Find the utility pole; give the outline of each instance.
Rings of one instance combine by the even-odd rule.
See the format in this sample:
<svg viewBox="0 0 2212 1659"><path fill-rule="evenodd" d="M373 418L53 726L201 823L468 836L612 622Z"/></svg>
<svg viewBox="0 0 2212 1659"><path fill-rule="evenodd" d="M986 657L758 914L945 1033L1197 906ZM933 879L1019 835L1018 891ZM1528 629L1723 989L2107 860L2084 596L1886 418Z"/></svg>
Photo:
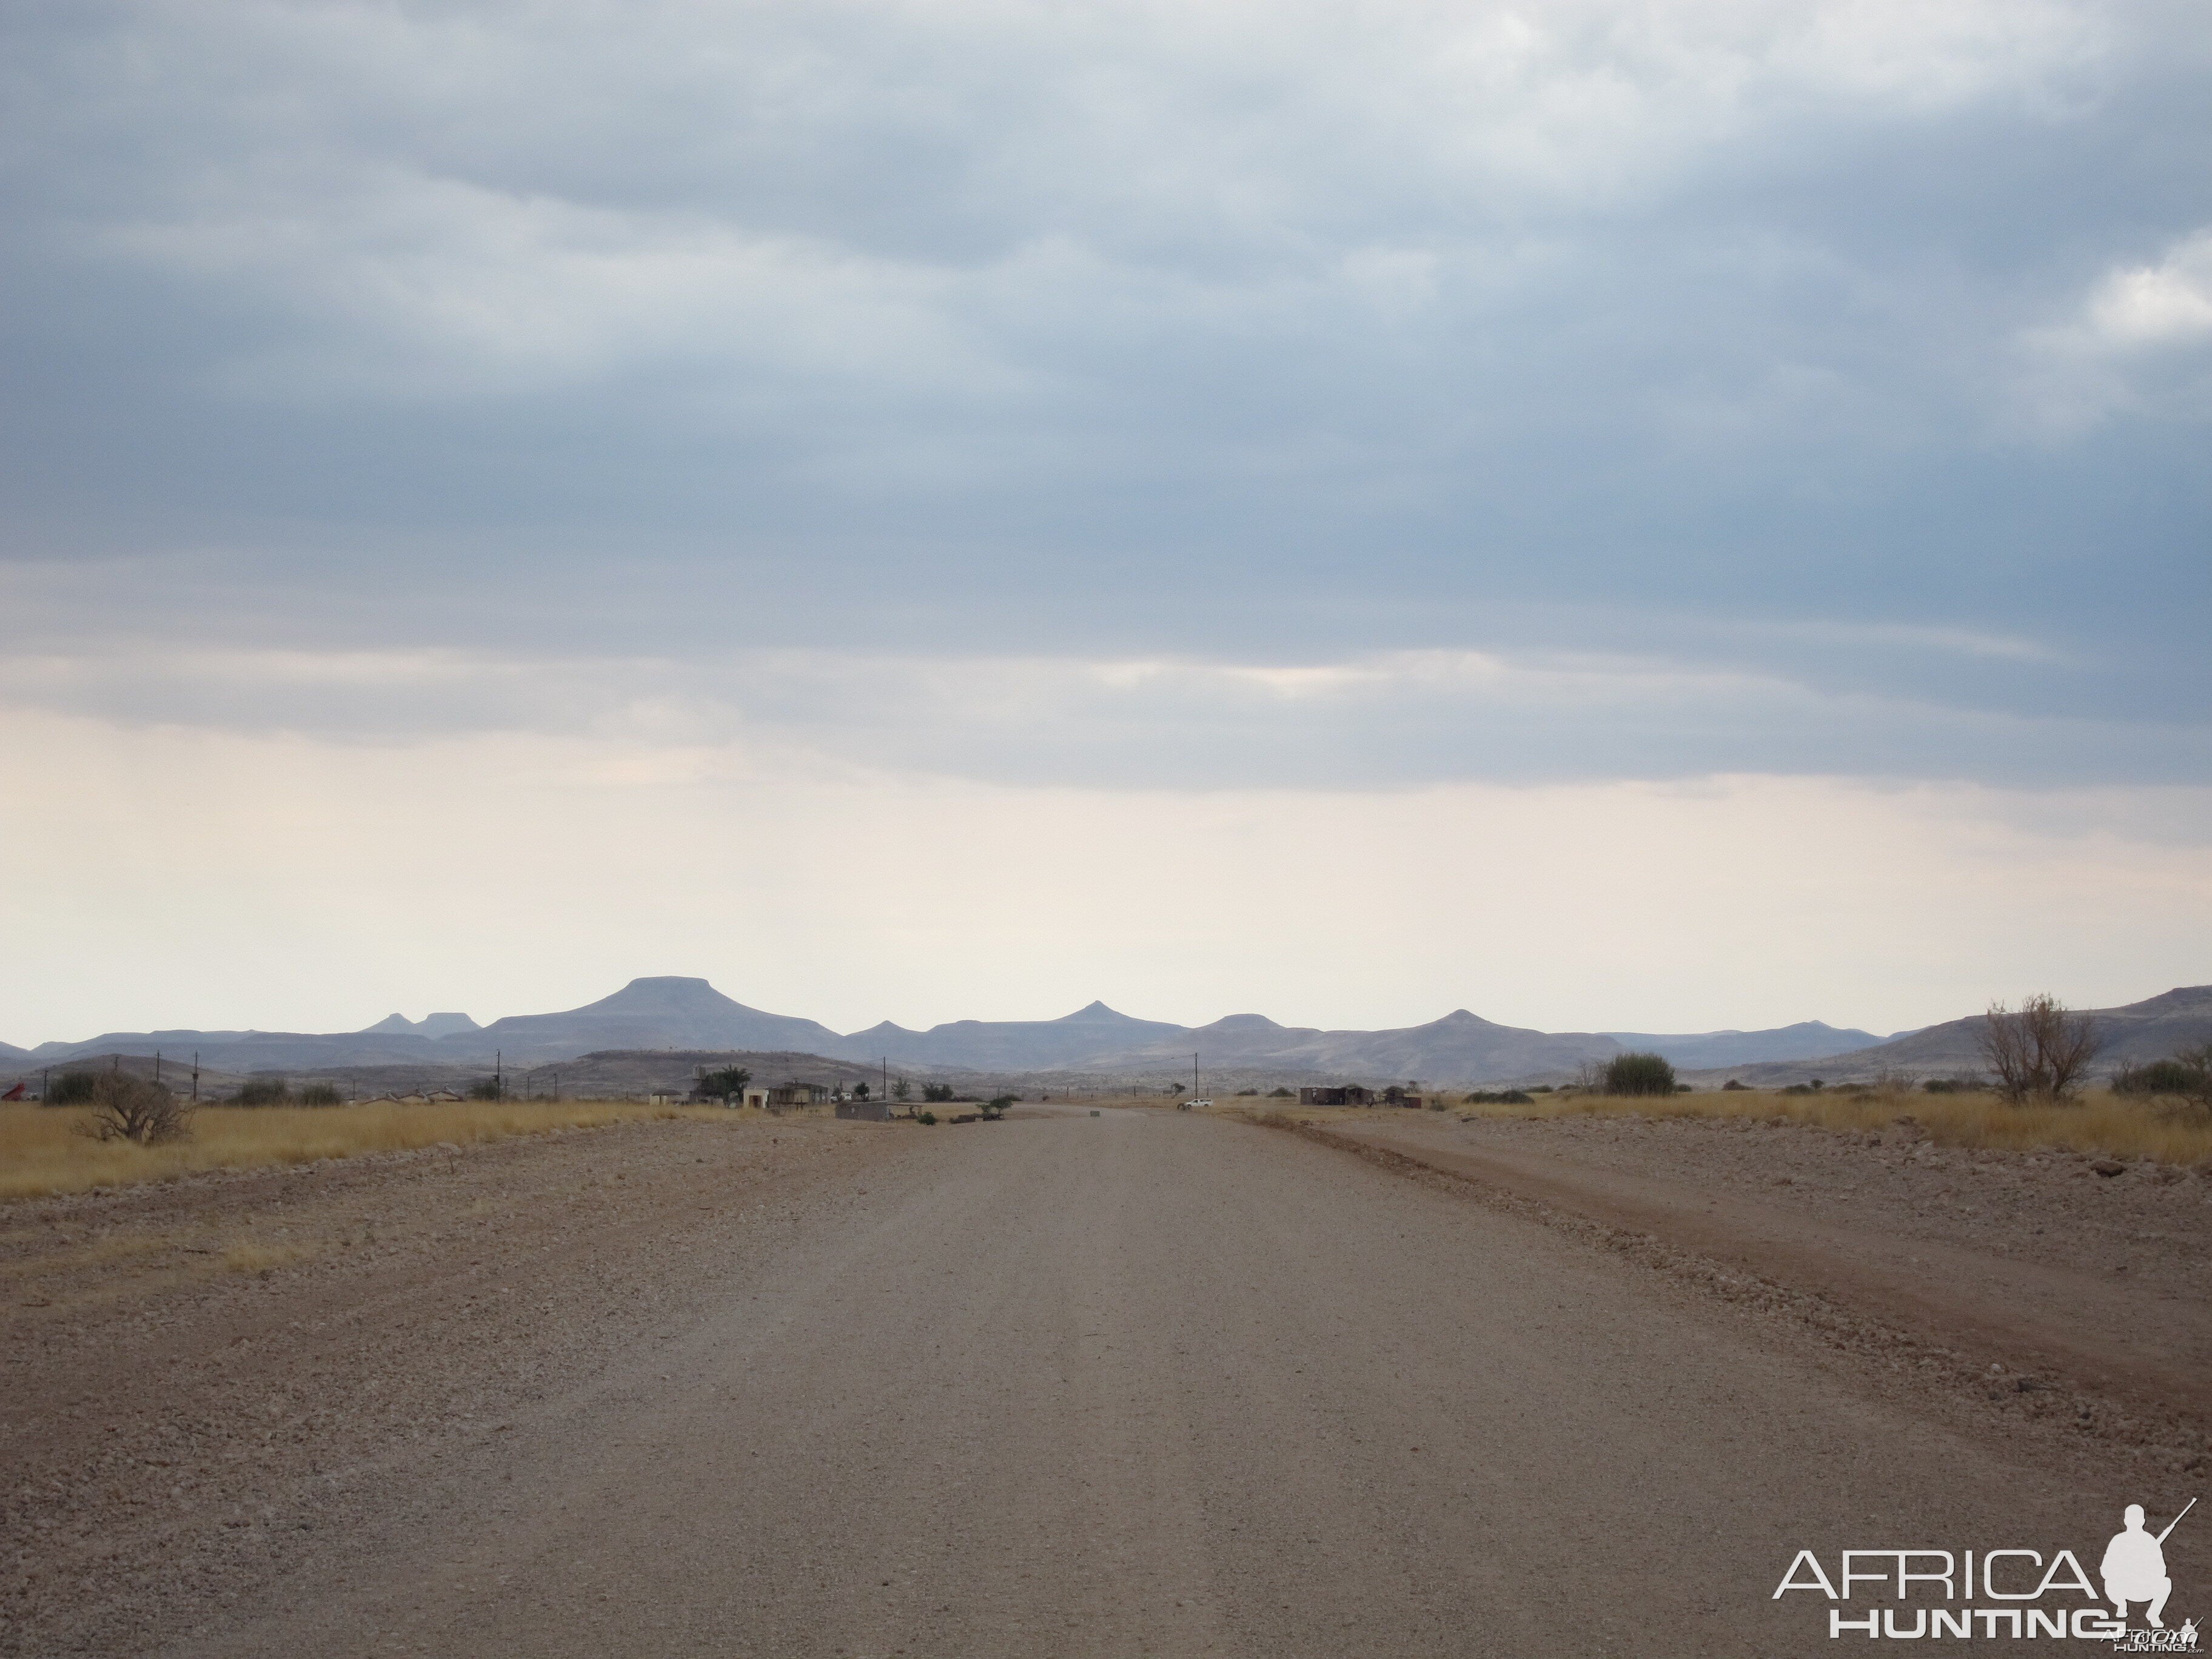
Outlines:
<svg viewBox="0 0 2212 1659"><path fill-rule="evenodd" d="M503 1079L503 1050L495 1049L495 1097L504 1098Z"/></svg>
<svg viewBox="0 0 2212 1659"><path fill-rule="evenodd" d="M199 1080L199 1053L196 1050L193 1054L191 1078L191 1099L197 1101L198 1097Z"/></svg>
<svg viewBox="0 0 2212 1659"><path fill-rule="evenodd" d="M1194 1066L1194 1080L1192 1094L1194 1099L1200 1095L1199 1063L1200 1056L1194 1052L1193 1056Z"/></svg>
<svg viewBox="0 0 2212 1659"><path fill-rule="evenodd" d="M154 1081L158 1087L162 1079L162 1058L161 1050L156 1050Z"/></svg>

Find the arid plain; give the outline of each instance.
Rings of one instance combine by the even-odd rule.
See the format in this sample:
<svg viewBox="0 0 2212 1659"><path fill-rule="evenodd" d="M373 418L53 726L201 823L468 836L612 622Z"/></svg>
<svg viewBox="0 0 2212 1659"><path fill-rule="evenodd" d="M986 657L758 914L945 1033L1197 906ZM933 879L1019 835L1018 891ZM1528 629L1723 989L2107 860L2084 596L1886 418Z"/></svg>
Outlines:
<svg viewBox="0 0 2212 1659"><path fill-rule="evenodd" d="M11 1204L4 1226L8 1651L26 1654L1030 1655L1815 1651L1826 1605L1772 1598L1792 1549L2042 1540L2093 1548L2122 1500L2172 1510L2203 1484L2212 1181L2176 1164L1937 1146L1910 1125L1875 1138L1760 1116L1189 1113L1132 1104L1028 1109L988 1126L686 1116L224 1172ZM2168 1547L2178 1583L2202 1583L2212 1559L2185 1527Z"/></svg>

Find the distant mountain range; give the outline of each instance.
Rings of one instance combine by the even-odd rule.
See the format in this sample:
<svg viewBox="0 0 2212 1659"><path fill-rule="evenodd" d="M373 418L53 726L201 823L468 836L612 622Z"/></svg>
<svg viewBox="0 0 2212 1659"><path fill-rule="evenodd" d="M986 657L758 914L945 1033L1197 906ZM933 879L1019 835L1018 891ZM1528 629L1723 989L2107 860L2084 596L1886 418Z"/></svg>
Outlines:
<svg viewBox="0 0 2212 1659"><path fill-rule="evenodd" d="M79 1042L47 1042L28 1051L0 1044L0 1057L21 1066L46 1066L96 1054L163 1054L234 1073L489 1062L498 1053L509 1066L532 1066L612 1050L748 1050L806 1053L859 1063L885 1060L911 1070L1006 1073L1054 1071L1181 1076L1194 1051L1204 1066L1336 1077L1474 1083L1562 1073L1631 1048L1656 1050L1685 1068L1782 1060L1873 1047L1882 1038L1813 1021L1775 1030L1674 1035L1621 1032L1551 1033L1496 1024L1462 1009L1424 1025L1376 1031L1287 1028L1258 1014L1237 1014L1198 1028L1131 1018L1097 1002L1054 1021L954 1021L917 1032L889 1022L846 1036L810 1019L769 1013L735 1002L698 977L647 977L599 1001L562 1012L507 1017L481 1026L465 1013L437 1013L413 1022L396 1013L360 1031L336 1034L177 1030L108 1033Z"/></svg>
<svg viewBox="0 0 2212 1659"><path fill-rule="evenodd" d="M1978 1041L1986 1017L1978 1014L1934 1025L1878 1045L1786 1063L1754 1064L1730 1068L1731 1073L1750 1085L1784 1085L1818 1076L1828 1083L1871 1081L1881 1071L1899 1073L1916 1079L1978 1073L1985 1067ZM2106 1041L2091 1069L2104 1076L2120 1066L2171 1056L2181 1049L2212 1042L2212 986L2181 987L2130 1006L2080 1012L2096 1021Z"/></svg>
<svg viewBox="0 0 2212 1659"><path fill-rule="evenodd" d="M1056 1020L1004 1022L956 1021L918 1033L887 1021L847 1037L832 1037L826 1053L860 1060L881 1056L909 1064L982 1071L1056 1070L1085 1064L1101 1056L1118 1059L1150 1048L1181 1043L1191 1030L1171 1024L1133 1018L1097 1001Z"/></svg>

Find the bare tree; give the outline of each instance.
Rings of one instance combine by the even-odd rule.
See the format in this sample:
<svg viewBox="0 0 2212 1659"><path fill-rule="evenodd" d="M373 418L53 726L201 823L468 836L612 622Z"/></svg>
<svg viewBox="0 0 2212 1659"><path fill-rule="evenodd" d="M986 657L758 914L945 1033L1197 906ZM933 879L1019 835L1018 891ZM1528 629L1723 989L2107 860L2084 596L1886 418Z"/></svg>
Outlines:
<svg viewBox="0 0 2212 1659"><path fill-rule="evenodd" d="M83 1133L100 1141L125 1140L149 1146L186 1138L193 1106L178 1099L169 1090L146 1079L115 1071L96 1075L90 1094L90 1115L80 1126Z"/></svg>
<svg viewBox="0 0 2212 1659"><path fill-rule="evenodd" d="M2105 1043L2105 1036L2092 1018L2070 1012L2055 998L2046 994L2027 997L2016 1013L2000 1002L1991 1004L1978 1040L2000 1097L2016 1105L2033 1100L2057 1102L2071 1099L2078 1093L2087 1068Z"/></svg>
<svg viewBox="0 0 2212 1659"><path fill-rule="evenodd" d="M1911 1093L1915 1086L1915 1079L1912 1072L1900 1067L1884 1066L1876 1068L1871 1081L1875 1094L1886 1100L1895 1102Z"/></svg>
<svg viewBox="0 0 2212 1659"><path fill-rule="evenodd" d="M1996 1091L2005 1100L2017 1103L2028 1097L2033 1081L2033 1047L2024 1020L2011 1013L2003 1001L1992 1002L1977 1040L1984 1061L1994 1078Z"/></svg>
<svg viewBox="0 0 2212 1659"><path fill-rule="evenodd" d="M2106 1045L2108 1037L2094 1019L2069 1011L2054 998L2046 995L2031 1000L2022 1011L2034 1032L2040 1071L2053 1100L2066 1100L2075 1097L2087 1079L2088 1067Z"/></svg>

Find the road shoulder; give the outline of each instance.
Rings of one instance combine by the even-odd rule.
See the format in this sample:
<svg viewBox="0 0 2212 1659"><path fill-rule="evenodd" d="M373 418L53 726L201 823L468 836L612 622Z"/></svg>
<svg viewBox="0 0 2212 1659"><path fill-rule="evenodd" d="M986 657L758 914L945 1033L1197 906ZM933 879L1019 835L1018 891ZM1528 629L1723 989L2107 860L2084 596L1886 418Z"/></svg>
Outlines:
<svg viewBox="0 0 2212 1659"><path fill-rule="evenodd" d="M1316 1141L1516 1206L1724 1297L1811 1328L1832 1345L1905 1362L1928 1385L2126 1448L2179 1472L2204 1467L2212 1411L2203 1380L2212 1350L2212 1311L2197 1289L2212 1259L2212 1188L2136 1170L2108 1180L2070 1156L1943 1152L1901 1132L1886 1147L1797 1126L1717 1126L1699 1121L1454 1121L1432 1115L1392 1114L1297 1127Z"/></svg>

